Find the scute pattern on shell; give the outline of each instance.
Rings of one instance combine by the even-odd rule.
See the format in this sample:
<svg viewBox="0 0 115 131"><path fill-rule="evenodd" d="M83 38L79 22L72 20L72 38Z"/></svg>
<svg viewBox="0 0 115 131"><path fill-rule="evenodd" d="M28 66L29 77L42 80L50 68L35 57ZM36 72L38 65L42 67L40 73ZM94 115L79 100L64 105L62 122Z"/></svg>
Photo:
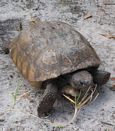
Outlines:
<svg viewBox="0 0 115 131"><path fill-rule="evenodd" d="M38 21L31 23L27 30L22 32L12 43L11 50L11 56L14 62L24 76L26 78L30 81L43 81L52 78L54 78L60 75L75 71L81 69L89 67L93 67L97 66L98 67L100 63L100 60L97 55L93 48L92 48L87 40L79 33L75 30L69 25L62 22L55 22Z"/></svg>

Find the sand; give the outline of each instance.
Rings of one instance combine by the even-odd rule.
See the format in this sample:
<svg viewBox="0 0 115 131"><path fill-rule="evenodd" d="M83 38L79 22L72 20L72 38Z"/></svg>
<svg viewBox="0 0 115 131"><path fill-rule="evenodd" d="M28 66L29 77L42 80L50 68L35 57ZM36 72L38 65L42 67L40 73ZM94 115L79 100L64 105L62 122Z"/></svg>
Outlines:
<svg viewBox="0 0 115 131"><path fill-rule="evenodd" d="M58 98L51 113L47 118L41 119L37 117L37 104L41 95L42 95L43 91L34 91L26 80L22 76L12 62L11 58L7 55L3 54L2 50L0 48L0 131L73 131L115 131L115 92L110 89L115 83L115 81L111 80L105 85L100 89L100 94L98 98L92 103L82 109L79 114L75 121L71 124L67 124L71 119L74 113L74 106L62 97ZM0 46L8 42L20 33L19 29L20 23L22 23L24 29L32 16L36 16L43 20L57 20L65 22L69 24L84 35L94 48L101 59L102 63L99 69L105 70L111 72L111 77L115 77L115 39L108 37L108 34L115 36L115 4L114 0L80 0L78 3L74 0L27 0L29 1L23 0L0 0ZM16 92L16 88L18 90L17 100L14 99L13 94L17 93ZM21 95L22 97L18 100Z"/></svg>

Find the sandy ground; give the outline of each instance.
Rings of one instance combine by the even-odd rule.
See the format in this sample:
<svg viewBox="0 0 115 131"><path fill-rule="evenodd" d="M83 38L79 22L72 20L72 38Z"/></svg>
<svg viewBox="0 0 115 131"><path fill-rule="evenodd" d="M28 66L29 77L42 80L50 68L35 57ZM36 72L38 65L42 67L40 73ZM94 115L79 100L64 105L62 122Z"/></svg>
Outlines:
<svg viewBox="0 0 115 131"><path fill-rule="evenodd" d="M76 120L71 124L64 126L72 117L74 113L74 107L62 97L57 100L54 106L54 109L49 117L42 119L38 118L36 108L39 101L39 97L42 95L43 91L34 91L28 83L21 75L16 68L9 56L2 53L0 49L0 131L63 131L100 131L115 131L115 92L110 89L115 82L111 80L105 85L104 85L100 91L100 94L96 101L81 110ZM7 0L0 0L0 45L7 43L11 39L16 36L19 32L19 27L17 30L17 25L19 26L21 20L24 29L27 25L26 21L32 16L37 16L43 20L58 20L63 21L71 25L85 36L94 48L99 55L102 61L101 69L111 72L111 77L115 77L115 41L113 38L109 38L107 34L111 34L115 36L115 4L114 0L81 0L78 2L74 0L35 0L33 3L33 0L9 0L7 3ZM17 90L18 97L25 93L25 95L19 100L15 100L13 96L16 92L16 88Z"/></svg>

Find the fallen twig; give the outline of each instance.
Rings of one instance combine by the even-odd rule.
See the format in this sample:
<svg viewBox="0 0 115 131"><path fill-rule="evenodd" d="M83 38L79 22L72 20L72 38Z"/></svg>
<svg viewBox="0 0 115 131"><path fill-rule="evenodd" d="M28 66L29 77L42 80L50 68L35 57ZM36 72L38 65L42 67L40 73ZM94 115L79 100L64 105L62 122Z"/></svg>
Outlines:
<svg viewBox="0 0 115 131"><path fill-rule="evenodd" d="M111 1L112 2L104 2L104 5L115 5L115 3Z"/></svg>
<svg viewBox="0 0 115 131"><path fill-rule="evenodd" d="M25 92L21 95L19 96L16 102L20 101L22 98L28 98L29 97L29 93L32 91L27 91Z"/></svg>
<svg viewBox="0 0 115 131"><path fill-rule="evenodd" d="M115 125L107 122L101 121L99 121L103 124L110 125L111 126L115 126Z"/></svg>

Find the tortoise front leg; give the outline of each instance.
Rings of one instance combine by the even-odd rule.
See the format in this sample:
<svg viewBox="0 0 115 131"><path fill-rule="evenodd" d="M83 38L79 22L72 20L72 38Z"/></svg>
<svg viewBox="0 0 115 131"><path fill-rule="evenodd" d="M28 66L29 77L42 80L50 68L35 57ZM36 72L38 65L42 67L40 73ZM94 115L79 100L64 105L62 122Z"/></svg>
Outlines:
<svg viewBox="0 0 115 131"><path fill-rule="evenodd" d="M110 73L106 71L98 70L94 70L91 72L93 76L93 79L94 83L100 86L106 84L110 77Z"/></svg>
<svg viewBox="0 0 115 131"><path fill-rule="evenodd" d="M46 83L46 88L43 95L40 100L37 111L38 111L38 116L41 117L45 115L45 113L49 112L52 108L54 103L55 103L58 93L58 87L57 87L55 82L51 81L50 81Z"/></svg>

